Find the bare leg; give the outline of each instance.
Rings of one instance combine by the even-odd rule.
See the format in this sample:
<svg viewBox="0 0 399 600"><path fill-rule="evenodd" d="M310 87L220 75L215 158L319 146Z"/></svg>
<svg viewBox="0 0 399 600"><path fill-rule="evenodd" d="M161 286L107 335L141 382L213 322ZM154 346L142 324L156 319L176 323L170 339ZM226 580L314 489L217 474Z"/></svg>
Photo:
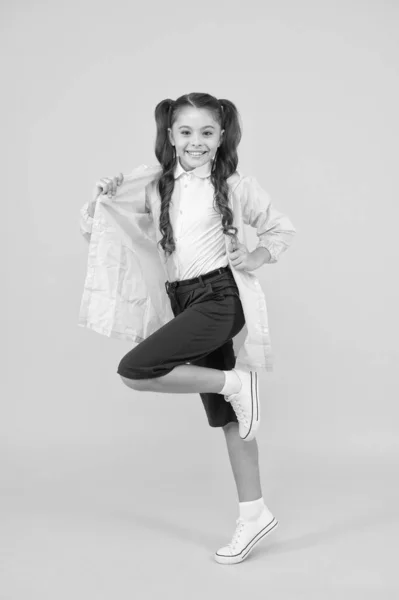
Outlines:
<svg viewBox="0 0 399 600"><path fill-rule="evenodd" d="M225 376L222 370L200 367L193 365L181 365L176 367L167 375L157 378L142 380L134 380L121 376L124 383L133 389L149 391L157 391L167 393L173 393L210 392L219 393L225 384ZM262 495L258 459L258 448L256 438L249 442L239 438L238 423L232 422L223 427L225 435L230 460L237 488L239 501L244 502L259 499Z"/></svg>
<svg viewBox="0 0 399 600"><path fill-rule="evenodd" d="M164 393L189 393L210 392L219 393L222 389L225 383L225 376L222 370L208 368L192 365L179 365L166 375L157 378L140 380L131 379L121 376L124 383L133 389L139 390L163 392Z"/></svg>
<svg viewBox="0 0 399 600"><path fill-rule="evenodd" d="M224 426L223 430L225 434L229 457L237 488L239 502L246 502L256 500L262 497L258 457L258 447L256 438L249 442L245 442L240 438L238 430L238 423L232 422Z"/></svg>

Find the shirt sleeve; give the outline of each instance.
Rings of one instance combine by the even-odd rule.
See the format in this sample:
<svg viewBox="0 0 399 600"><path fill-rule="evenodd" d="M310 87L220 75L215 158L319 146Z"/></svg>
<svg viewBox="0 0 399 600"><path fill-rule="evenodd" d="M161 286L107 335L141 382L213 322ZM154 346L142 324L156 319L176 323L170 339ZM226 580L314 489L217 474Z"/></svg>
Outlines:
<svg viewBox="0 0 399 600"><path fill-rule="evenodd" d="M259 240L256 247L265 247L269 252L271 256L269 263L273 263L277 262L280 256L292 243L296 230L288 217L284 214L280 212L273 206L269 195L259 184L255 177L249 176L245 176L236 188L240 195L244 223L256 227Z"/></svg>

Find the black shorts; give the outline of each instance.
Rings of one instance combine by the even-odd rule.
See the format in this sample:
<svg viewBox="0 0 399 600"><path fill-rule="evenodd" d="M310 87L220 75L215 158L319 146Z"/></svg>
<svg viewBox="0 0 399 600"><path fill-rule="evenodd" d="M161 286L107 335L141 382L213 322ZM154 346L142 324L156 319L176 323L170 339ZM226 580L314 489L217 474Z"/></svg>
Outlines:
<svg viewBox="0 0 399 600"><path fill-rule="evenodd" d="M238 289L229 265L194 278L165 284L175 318L164 325L126 354L119 363L117 374L132 379L149 379L163 376L170 372L177 366L189 363L193 365L223 370L232 370L236 363L232 338L236 336L246 324ZM229 402L226 402L223 395L216 393L200 393L210 427L221 427L230 422L237 422L237 417Z"/></svg>

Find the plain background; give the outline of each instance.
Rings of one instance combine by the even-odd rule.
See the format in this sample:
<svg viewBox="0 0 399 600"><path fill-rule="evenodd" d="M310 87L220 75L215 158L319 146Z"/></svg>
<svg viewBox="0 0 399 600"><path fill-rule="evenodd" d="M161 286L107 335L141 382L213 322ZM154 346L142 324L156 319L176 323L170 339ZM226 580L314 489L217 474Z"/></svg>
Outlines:
<svg viewBox="0 0 399 600"><path fill-rule="evenodd" d="M398 535L398 269L397 264L399 91L398 4L393 1L172 2L80 2L3 2L0 9L2 84L1 104L3 211L2 243L3 253L1 419L1 557L0 598L10 600L146 598L241 598L245 592L256 598L396 598L399 593L393 547ZM199 395L144 394L127 389L115 371L130 345L76 326L86 270L88 245L78 230L79 211L100 177L126 173L142 163L156 164L154 107L160 100L190 92L205 92L235 102L243 122L239 169L257 178L279 210L289 215L298 232L293 244L276 265L265 265L256 272L266 293L275 363L274 374L261 373L262 423L258 437L264 500L280 522L279 530L241 565L226 568L213 562L213 552L230 540L238 513L238 502L222 430L209 428Z"/></svg>

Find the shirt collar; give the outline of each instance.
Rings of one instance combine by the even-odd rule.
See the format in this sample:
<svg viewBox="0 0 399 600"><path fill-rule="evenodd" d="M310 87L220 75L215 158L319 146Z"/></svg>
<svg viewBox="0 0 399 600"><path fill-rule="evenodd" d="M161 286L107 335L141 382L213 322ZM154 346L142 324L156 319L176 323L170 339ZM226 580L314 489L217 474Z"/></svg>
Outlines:
<svg viewBox="0 0 399 600"><path fill-rule="evenodd" d="M189 171L185 171L181 165L178 157L177 156L174 171L174 178L176 179L183 174L191 174L201 178L206 178L210 176L212 167L212 161L210 160L205 163L205 164L198 167L194 169Z"/></svg>

